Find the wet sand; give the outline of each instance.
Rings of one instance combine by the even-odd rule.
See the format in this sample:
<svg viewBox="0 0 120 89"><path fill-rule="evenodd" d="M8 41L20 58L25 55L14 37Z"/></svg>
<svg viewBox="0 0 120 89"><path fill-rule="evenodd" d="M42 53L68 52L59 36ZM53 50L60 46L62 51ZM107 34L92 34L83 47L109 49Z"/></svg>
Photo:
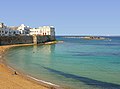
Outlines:
<svg viewBox="0 0 120 89"><path fill-rule="evenodd" d="M47 84L43 84L33 80L34 79L31 79L21 75L21 74L18 73L13 70L6 65L4 64L3 59L4 55L6 51L7 50L12 47L19 46L25 46L34 45L32 44L26 44L22 45L14 45L0 46L0 89L58 89L54 87Z"/></svg>

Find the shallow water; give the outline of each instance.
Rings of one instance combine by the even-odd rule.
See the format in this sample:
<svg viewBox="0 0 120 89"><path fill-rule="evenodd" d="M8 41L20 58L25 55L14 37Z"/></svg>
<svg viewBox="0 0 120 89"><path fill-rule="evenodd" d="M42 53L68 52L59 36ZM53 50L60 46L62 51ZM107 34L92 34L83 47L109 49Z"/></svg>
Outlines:
<svg viewBox="0 0 120 89"><path fill-rule="evenodd" d="M36 78L40 79L57 84L69 89L120 89L120 37L108 37L112 40L85 40L78 38L69 38L57 37L58 40L62 40L65 42L61 44L48 45L38 46L18 47L13 48L8 51L6 58L6 62L11 66L16 69L20 71L28 74Z"/></svg>

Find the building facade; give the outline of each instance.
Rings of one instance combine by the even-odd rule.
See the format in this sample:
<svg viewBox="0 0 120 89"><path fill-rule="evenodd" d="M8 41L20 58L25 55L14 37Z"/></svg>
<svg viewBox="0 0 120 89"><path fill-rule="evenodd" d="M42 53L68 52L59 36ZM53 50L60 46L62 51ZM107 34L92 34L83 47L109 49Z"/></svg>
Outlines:
<svg viewBox="0 0 120 89"><path fill-rule="evenodd" d="M21 24L18 28L17 30L21 33L19 34L25 35L29 34L29 31L30 27L28 26L23 25L25 24Z"/></svg>
<svg viewBox="0 0 120 89"><path fill-rule="evenodd" d="M8 29L7 26L4 25L4 23L0 23L0 36L8 36L10 31L9 27Z"/></svg>
<svg viewBox="0 0 120 89"><path fill-rule="evenodd" d="M26 25L22 24L19 26L5 26L4 23L0 23L0 36L9 36L22 35L29 35L29 31L30 27L28 26L24 26Z"/></svg>
<svg viewBox="0 0 120 89"><path fill-rule="evenodd" d="M43 27L35 28L30 29L30 35L42 35L40 36L46 35L55 36L55 28L52 26L41 26Z"/></svg>
<svg viewBox="0 0 120 89"><path fill-rule="evenodd" d="M52 26L44 26L37 28L31 28L28 26L24 26L26 25L22 24L19 26L7 26L3 24L5 23L0 23L0 36L8 36L23 35L35 35L46 36L44 35L48 36L46 35L53 37L55 37L55 28Z"/></svg>

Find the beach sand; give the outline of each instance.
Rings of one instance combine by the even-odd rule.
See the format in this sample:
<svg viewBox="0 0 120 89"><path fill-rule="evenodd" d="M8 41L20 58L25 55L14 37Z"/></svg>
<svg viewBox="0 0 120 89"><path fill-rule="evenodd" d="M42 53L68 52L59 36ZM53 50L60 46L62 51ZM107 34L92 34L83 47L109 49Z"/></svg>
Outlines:
<svg viewBox="0 0 120 89"><path fill-rule="evenodd" d="M7 68L6 67L4 64L0 64L0 89L50 89L41 85L28 80L23 77L19 75L15 75L14 72L11 71Z"/></svg>
<svg viewBox="0 0 120 89"><path fill-rule="evenodd" d="M0 46L0 89L56 89L54 88L50 88L52 87L45 86L39 83L32 80L33 79L26 78L23 76L19 74L16 75L14 70L13 72L10 68L6 67L8 66L6 65L2 62L2 58L4 55L4 54L6 51L8 49L15 46L21 46L19 45L9 45L7 46ZM28 44L29 45L33 45L32 44ZM27 44L26 45L24 46L27 46Z"/></svg>

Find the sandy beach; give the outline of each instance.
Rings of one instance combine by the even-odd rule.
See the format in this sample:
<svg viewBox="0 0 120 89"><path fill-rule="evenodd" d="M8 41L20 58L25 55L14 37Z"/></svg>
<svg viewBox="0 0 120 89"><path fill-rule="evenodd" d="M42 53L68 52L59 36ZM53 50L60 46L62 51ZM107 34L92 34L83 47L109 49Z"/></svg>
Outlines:
<svg viewBox="0 0 120 89"><path fill-rule="evenodd" d="M19 45L10 45L6 46L0 46L0 89L56 89L52 87L47 85L46 87L43 83L43 85L37 82L32 80L33 79L26 78L20 74L16 72L18 74L15 74L15 72L16 71L14 71L7 67L7 65L5 65L2 61L2 57L3 59L4 53L5 53L7 49L12 48L10 47L21 46ZM31 44L24 44L24 46L33 45Z"/></svg>

